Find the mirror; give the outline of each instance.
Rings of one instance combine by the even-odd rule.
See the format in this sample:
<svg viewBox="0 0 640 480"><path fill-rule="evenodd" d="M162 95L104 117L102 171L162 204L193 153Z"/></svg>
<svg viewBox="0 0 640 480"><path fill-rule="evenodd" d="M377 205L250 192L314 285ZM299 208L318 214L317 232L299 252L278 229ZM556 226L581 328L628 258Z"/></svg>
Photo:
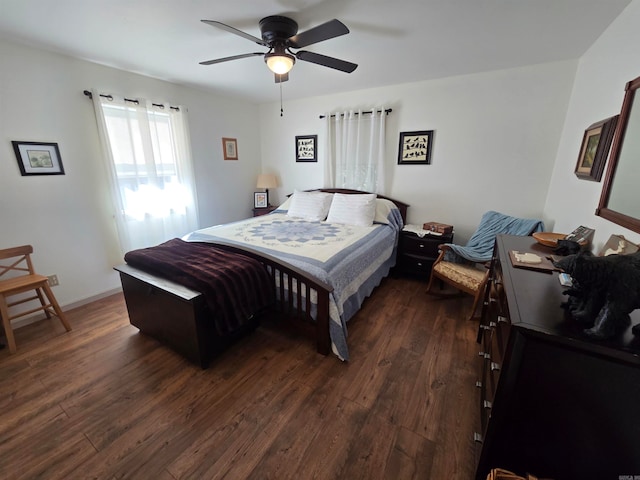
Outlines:
<svg viewBox="0 0 640 480"><path fill-rule="evenodd" d="M640 97L636 98L635 92L640 86L640 76L627 84L621 112L616 128L608 167L599 204L595 214L599 216L640 234L640 196L638 192L640 184Z"/></svg>

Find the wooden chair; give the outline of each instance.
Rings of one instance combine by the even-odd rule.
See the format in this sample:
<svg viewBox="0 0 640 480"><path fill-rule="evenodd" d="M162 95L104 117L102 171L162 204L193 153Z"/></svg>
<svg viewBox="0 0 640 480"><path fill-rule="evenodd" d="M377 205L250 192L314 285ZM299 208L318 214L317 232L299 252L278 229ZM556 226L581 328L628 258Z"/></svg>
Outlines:
<svg viewBox="0 0 640 480"><path fill-rule="evenodd" d="M33 247L28 245L0 250L0 261L10 262L8 264L0 263L0 316L2 320L2 324L9 348L11 354L16 352L16 345L12 327L11 320L42 310L48 319L55 315L60 319L66 331L70 331L71 327L67 321L48 283L48 277L35 273L30 256L33 252ZM11 315L8 308L38 299L40 306ZM22 296L12 302L7 301L9 297L31 291L35 292L33 296L26 297Z"/></svg>
<svg viewBox="0 0 640 480"><path fill-rule="evenodd" d="M452 249L447 245L443 244L438 246L440 253L433 265L429 282L427 289L427 293L444 296L450 296L453 294L447 293L439 293L431 291L435 279L439 279L452 286L462 292L470 294L474 297L474 300L469 319L473 319L478 306L483 296L489 277L489 268L480 269L477 264L466 264L443 261L447 251Z"/></svg>
<svg viewBox="0 0 640 480"><path fill-rule="evenodd" d="M544 226L541 220L514 217L494 211L488 211L483 214L478 227L465 246L445 244L439 245L440 253L432 267L431 275L427 290L429 294L451 296L450 293L440 293L431 291L435 278L439 279L451 285L460 291L473 295L474 299L470 319L474 318L475 313L485 290L489 275L489 271L486 264L491 260L495 239L498 234L529 235L533 232L543 230ZM450 256L463 262L451 261ZM450 255L446 254L451 251Z"/></svg>

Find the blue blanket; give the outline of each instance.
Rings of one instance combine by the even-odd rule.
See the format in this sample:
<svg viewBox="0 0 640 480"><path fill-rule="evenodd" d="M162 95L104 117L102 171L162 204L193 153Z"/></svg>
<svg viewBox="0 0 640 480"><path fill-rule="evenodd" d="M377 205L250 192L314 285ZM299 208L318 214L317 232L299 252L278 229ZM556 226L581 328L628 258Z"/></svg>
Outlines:
<svg viewBox="0 0 640 480"><path fill-rule="evenodd" d="M480 224L475 232L469 240L466 246L462 246L453 244L447 244L459 258L455 258L455 255L451 256L445 256L446 261L458 262L466 260L473 262L485 262L491 259L494 246L495 237L499 234L506 234L526 236L544 229L544 225L542 221L534 219L524 219L510 216L494 211L487 211L482 217Z"/></svg>

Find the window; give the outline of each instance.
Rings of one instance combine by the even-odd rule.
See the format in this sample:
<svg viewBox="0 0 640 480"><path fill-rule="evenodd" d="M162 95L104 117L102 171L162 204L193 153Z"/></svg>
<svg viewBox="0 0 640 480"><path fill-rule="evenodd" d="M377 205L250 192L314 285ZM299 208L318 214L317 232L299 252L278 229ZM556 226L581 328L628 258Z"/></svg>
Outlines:
<svg viewBox="0 0 640 480"><path fill-rule="evenodd" d="M105 97L93 93L101 139L103 144L107 166L111 174L110 179L117 228L123 253L133 249L151 246L185 234L197 228L197 217L191 159L185 115L182 110L155 104L148 107L144 101L117 100L110 96Z"/></svg>

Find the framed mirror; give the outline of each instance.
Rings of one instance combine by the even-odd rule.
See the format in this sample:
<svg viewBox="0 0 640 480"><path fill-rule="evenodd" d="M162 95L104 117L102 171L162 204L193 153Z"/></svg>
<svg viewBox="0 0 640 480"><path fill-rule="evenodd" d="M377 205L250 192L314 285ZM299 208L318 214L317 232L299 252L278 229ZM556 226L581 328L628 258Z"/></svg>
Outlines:
<svg viewBox="0 0 640 480"><path fill-rule="evenodd" d="M640 234L640 195L639 191L640 179L640 96L635 95L640 86L640 77L627 83L622 108L615 131L607 172L604 182L600 200L596 213L599 216Z"/></svg>

